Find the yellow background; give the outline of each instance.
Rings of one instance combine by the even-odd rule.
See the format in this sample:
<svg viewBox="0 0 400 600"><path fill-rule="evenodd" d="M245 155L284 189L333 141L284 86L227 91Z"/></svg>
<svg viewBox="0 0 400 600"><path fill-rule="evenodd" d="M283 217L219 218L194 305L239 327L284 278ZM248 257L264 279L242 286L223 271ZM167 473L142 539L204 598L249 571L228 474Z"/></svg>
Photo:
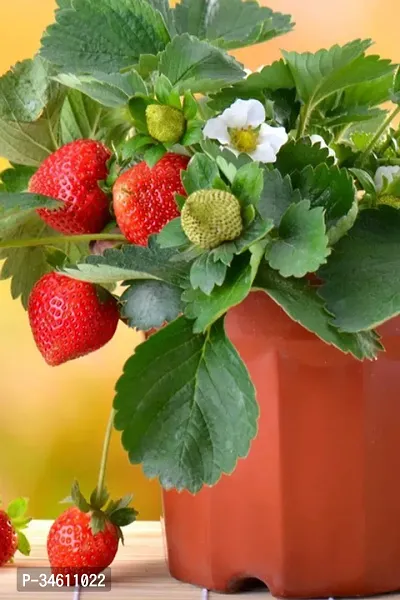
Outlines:
<svg viewBox="0 0 400 600"><path fill-rule="evenodd" d="M38 518L54 516L61 510L57 502L67 495L72 478L78 477L85 491L95 486L103 432L113 397L113 387L125 361L140 338L121 324L114 340L104 349L84 359L56 368L47 367L35 347L31 337L26 315L18 302L10 300L9 282L0 282L0 372L1 376L0 399L0 494L6 501L17 495L28 495L31 499L32 514ZM237 52L237 57L252 69L278 58L280 48L302 51L316 49L360 37L371 37L377 42L374 49L384 56L400 62L400 47L398 33L400 18L400 3L396 0L263 0L263 4L281 12L292 13L297 24L295 32L266 44ZM0 12L0 72L4 72L17 61L30 56L38 49L41 32L53 20L54 0L2 0ZM112 493L116 495L133 491L142 519L157 518L161 508L158 486L145 480L140 469L129 465L126 456L120 448L119 435L114 434L108 479Z"/></svg>

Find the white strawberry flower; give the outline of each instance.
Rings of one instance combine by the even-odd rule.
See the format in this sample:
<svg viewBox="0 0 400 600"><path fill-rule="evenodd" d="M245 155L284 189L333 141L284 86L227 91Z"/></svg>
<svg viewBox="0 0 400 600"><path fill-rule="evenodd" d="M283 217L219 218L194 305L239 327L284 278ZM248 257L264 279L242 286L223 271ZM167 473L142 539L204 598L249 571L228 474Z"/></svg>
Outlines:
<svg viewBox="0 0 400 600"><path fill-rule="evenodd" d="M336 164L337 162L337 158L336 154L334 150L328 146L323 137L317 134L314 134L310 136L311 143L314 145L315 144L320 144L321 148L327 148L329 152L329 156L334 158Z"/></svg>
<svg viewBox="0 0 400 600"><path fill-rule="evenodd" d="M283 127L273 127L265 123L266 113L263 104L257 100L245 100L239 99L219 116L208 121L204 129L204 136L218 141L221 145L227 147L237 156L241 153L247 153L253 160L265 163L274 163L281 148L288 140L288 135Z"/></svg>
<svg viewBox="0 0 400 600"><path fill-rule="evenodd" d="M388 184L392 183L394 179L400 177L400 166L382 166L377 169L375 176L375 183L377 191L380 192L384 189L385 181L386 179Z"/></svg>

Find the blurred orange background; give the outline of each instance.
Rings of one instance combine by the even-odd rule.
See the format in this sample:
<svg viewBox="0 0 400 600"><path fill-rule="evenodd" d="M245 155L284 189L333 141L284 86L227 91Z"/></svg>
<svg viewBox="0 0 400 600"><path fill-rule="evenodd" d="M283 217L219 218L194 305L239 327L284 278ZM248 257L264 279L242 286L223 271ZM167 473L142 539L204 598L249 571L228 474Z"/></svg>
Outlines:
<svg viewBox="0 0 400 600"><path fill-rule="evenodd" d="M1 372L0 415L0 494L5 502L18 494L31 497L31 513L37 518L53 517L61 510L57 502L67 495L73 478L78 477L85 492L95 486L103 433L113 397L113 387L124 363L140 339L139 335L122 325L113 341L104 349L84 359L56 368L47 367L35 347L31 337L26 315L19 302L11 300L8 281L0 282L0 330L1 334L0 355ZM296 25L293 33L263 45L237 52L237 57L250 68L254 69L277 58L281 48L300 51L313 50L354 39L370 37L377 41L373 51L400 62L400 46L398 42L398 24L400 20L400 3L396 0L336 0L332 2L321 0L262 0L261 4L293 15ZM37 51L42 31L52 22L55 0L2 0L0 25L0 72L4 72L17 61L31 56ZM139 467L131 467L120 445L119 434L114 434L108 477L109 486L114 496L133 491L141 518L146 519L158 518L161 508L157 483L146 481ZM7 164L0 159L1 169Z"/></svg>

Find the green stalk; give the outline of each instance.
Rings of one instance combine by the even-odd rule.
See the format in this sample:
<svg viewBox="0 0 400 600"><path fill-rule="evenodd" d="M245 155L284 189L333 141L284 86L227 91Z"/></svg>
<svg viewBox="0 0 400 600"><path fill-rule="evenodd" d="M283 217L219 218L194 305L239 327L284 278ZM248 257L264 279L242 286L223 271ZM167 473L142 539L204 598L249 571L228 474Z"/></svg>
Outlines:
<svg viewBox="0 0 400 600"><path fill-rule="evenodd" d="M100 466L97 486L96 489L96 500L100 503L104 487L106 471L108 459L110 445L113 428L115 414L115 410L112 408L110 415L107 425L106 430L105 437L103 443L102 453Z"/></svg>
<svg viewBox="0 0 400 600"><path fill-rule="evenodd" d="M104 233L104 234L95 233L93 234L71 235L67 236L60 236L14 240L7 240L0 242L0 248L4 249L13 248L19 248L40 246L49 245L62 245L71 242L75 243L95 241L96 240L115 241L126 242L126 238L121 234Z"/></svg>
<svg viewBox="0 0 400 600"><path fill-rule="evenodd" d="M386 130L397 115L400 114L400 105L399 105L389 114L387 118L380 127L360 158L360 165L362 166L373 150L382 135Z"/></svg>
<svg viewBox="0 0 400 600"><path fill-rule="evenodd" d="M304 137L309 120L310 114L309 106L306 104L301 107L299 121L296 137L296 139L300 139L300 138Z"/></svg>

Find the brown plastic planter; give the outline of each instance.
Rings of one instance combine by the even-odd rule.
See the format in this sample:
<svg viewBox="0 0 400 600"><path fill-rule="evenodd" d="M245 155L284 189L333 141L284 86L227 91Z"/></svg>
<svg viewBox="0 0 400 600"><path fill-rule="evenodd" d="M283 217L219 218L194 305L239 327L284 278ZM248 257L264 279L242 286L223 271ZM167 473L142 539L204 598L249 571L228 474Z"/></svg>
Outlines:
<svg viewBox="0 0 400 600"><path fill-rule="evenodd" d="M400 320L393 321L381 328L387 352L374 362L360 362L328 346L293 322L264 293L255 293L227 316L227 331L247 365L257 389L261 413L258 435L247 459L241 460L233 476L226 476L213 488L203 489L198 495L170 492L164 494L165 521L170 570L177 579L221 592L235 591L247 578L257 578L266 584L274 595L290 597L316 597L370 595L400 589Z"/></svg>

